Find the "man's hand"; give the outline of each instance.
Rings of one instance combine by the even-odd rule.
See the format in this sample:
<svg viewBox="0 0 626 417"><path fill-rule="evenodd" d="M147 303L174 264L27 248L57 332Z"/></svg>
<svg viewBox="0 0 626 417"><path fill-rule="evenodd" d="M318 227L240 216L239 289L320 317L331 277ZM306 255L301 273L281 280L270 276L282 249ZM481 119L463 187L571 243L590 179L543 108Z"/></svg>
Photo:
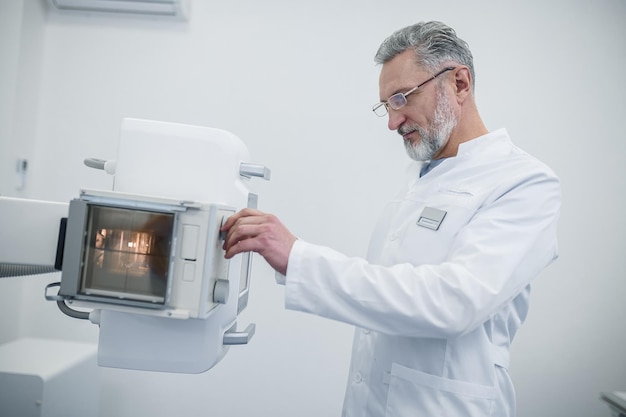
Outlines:
<svg viewBox="0 0 626 417"><path fill-rule="evenodd" d="M238 253L251 251L259 253L274 269L282 274L286 274L289 255L292 247L297 238L273 215L262 212L258 210L246 208L230 217L220 230L227 233L223 247L226 252L225 256L228 260Z"/></svg>

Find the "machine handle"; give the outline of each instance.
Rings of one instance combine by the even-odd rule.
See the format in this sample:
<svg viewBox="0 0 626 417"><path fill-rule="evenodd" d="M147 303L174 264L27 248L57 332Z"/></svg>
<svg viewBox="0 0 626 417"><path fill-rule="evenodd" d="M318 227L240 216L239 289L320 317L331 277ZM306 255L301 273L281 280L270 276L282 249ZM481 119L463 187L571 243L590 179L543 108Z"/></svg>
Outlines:
<svg viewBox="0 0 626 417"><path fill-rule="evenodd" d="M115 175L116 165L116 161L108 161L103 159L93 158L88 158L84 160L84 164L88 167L96 169L103 170L111 175Z"/></svg>
<svg viewBox="0 0 626 417"><path fill-rule="evenodd" d="M255 333L255 323L250 323L243 332L239 332L229 331L224 334L223 343L225 345L236 345L247 344Z"/></svg>
<svg viewBox="0 0 626 417"><path fill-rule="evenodd" d="M240 175L247 178L258 177L262 178L266 180L270 180L271 174L271 170L263 165L247 163L240 163Z"/></svg>
<svg viewBox="0 0 626 417"><path fill-rule="evenodd" d="M60 287L61 283L62 282L53 282L46 285L44 293L45 299L49 301L63 301L67 298L66 297L56 294L58 295L49 295L49 289L55 287Z"/></svg>

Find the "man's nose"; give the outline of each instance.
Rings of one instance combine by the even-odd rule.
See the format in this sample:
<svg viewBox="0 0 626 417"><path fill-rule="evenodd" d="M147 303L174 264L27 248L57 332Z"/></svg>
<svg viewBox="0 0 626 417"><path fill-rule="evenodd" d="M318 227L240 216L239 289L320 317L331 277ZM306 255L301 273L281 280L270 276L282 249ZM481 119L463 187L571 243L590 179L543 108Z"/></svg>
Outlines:
<svg viewBox="0 0 626 417"><path fill-rule="evenodd" d="M404 115L400 110L394 110L390 107L388 110L388 128L391 130L396 130L406 121L406 117Z"/></svg>

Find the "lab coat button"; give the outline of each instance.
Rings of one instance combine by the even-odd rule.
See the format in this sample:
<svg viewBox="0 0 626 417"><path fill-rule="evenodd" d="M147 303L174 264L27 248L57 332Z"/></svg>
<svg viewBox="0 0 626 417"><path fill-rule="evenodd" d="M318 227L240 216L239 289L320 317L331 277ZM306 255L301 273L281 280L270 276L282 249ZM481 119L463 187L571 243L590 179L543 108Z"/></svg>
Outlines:
<svg viewBox="0 0 626 417"><path fill-rule="evenodd" d="M369 334L370 332L370 330L368 329L363 329L363 334Z"/></svg>
<svg viewBox="0 0 626 417"><path fill-rule="evenodd" d="M363 379L361 374L358 372L357 372L354 377L355 384L356 383L361 383Z"/></svg>
<svg viewBox="0 0 626 417"><path fill-rule="evenodd" d="M391 234L390 239L392 241L397 240L399 236L397 232L395 232Z"/></svg>

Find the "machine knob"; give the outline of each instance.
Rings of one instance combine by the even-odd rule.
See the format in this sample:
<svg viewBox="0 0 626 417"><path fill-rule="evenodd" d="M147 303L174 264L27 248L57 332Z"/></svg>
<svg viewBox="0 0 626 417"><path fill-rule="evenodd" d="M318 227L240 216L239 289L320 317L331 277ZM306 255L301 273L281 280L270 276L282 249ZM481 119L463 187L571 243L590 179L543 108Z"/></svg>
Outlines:
<svg viewBox="0 0 626 417"><path fill-rule="evenodd" d="M215 283L213 294L213 302L221 304L226 304L228 299L229 293L229 281L222 279L217 279Z"/></svg>

